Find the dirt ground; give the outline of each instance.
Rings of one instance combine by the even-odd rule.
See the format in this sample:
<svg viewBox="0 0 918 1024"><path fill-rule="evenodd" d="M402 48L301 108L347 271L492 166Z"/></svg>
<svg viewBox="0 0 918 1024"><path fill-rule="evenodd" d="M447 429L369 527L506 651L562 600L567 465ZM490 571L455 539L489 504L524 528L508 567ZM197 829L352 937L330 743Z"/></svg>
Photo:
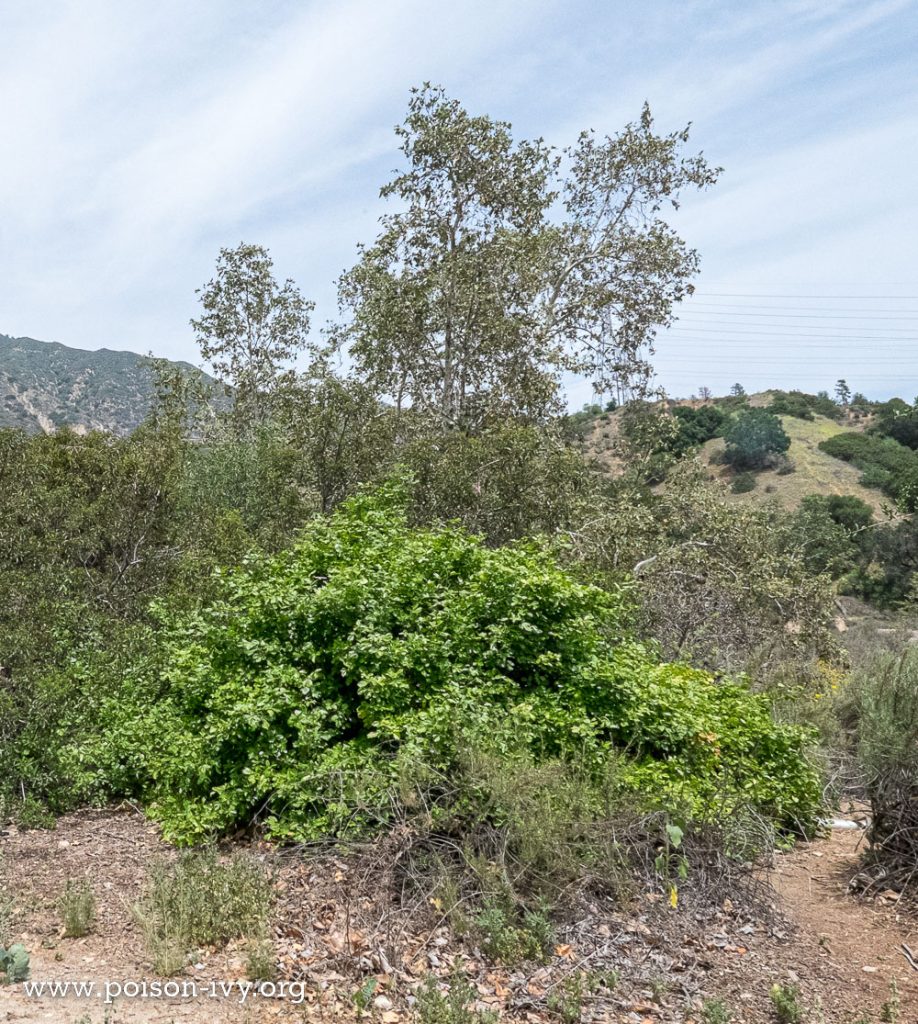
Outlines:
<svg viewBox="0 0 918 1024"><path fill-rule="evenodd" d="M12 931L31 952L32 982L93 981L92 995L29 995L22 984L0 986L0 1023L101 1024L297 1021L366 1019L390 1024L413 1019L412 993L422 978L433 972L447 984L450 972L460 968L472 982L482 1008L494 1009L502 1019L539 1023L562 1020L563 1012L550 998L585 971L618 972L620 980L613 990L583 998L581 1019L629 1024L702 1024L704 1000L717 997L731 1006L734 1021L761 1024L776 1021L767 993L774 983L799 986L806 1021L840 1024L880 1021L893 978L899 987L901 1024L918 1023L918 975L901 951L903 942L918 951L918 923L891 893L867 901L850 895L848 883L858 870L860 831L842 829L778 857L769 877L777 893L773 914L724 900L722 907L702 911L672 910L661 894L647 894L628 908L586 903L576 920L560 928L551 963L539 967L509 969L490 963L452 938L444 927L408 930L381 911L372 880L360 865L339 859L276 855L264 846L251 850L270 864L279 897L274 936L280 979L301 984L295 993L226 992L219 987L244 979L245 962L242 949L200 949L182 976L171 980L184 989L172 999L152 989L155 977L131 914L152 857L169 852L155 828L136 811L85 811L61 819L54 831L8 831L0 837L3 877L16 902ZM98 917L92 933L83 939L64 939L57 904L66 879L89 878L95 891ZM375 985L367 1011L357 1011L352 994L368 980ZM105 1002L105 982L114 999Z"/></svg>

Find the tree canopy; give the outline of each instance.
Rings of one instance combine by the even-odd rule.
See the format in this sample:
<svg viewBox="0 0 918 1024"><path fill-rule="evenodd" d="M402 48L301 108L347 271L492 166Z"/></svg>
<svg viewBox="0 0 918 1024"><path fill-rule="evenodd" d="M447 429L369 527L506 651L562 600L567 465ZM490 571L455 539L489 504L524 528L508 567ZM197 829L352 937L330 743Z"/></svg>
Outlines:
<svg viewBox="0 0 918 1024"><path fill-rule="evenodd" d="M677 206L681 190L711 186L719 173L700 156L682 156L689 129L666 135L656 134L649 108L617 135L601 138L587 132L560 154L541 139L515 141L508 123L470 114L440 88L428 85L413 91L405 123L397 129L407 167L380 190L383 197L397 202L397 211L384 215L380 234L339 282L339 303L346 322L335 332L336 344L350 353L359 376L400 408L408 404L451 428L477 429L497 414L539 418L557 409L559 376L565 369L583 373L600 392L642 383L648 372L646 358L656 329L671 322L673 305L689 291L699 258L659 216L664 205Z"/></svg>

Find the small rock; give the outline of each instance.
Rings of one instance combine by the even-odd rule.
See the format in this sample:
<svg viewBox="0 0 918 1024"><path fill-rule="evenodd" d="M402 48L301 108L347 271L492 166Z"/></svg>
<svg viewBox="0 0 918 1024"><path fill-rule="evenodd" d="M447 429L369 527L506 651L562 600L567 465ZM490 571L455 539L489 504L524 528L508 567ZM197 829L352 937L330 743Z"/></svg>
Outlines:
<svg viewBox="0 0 918 1024"><path fill-rule="evenodd" d="M877 973L878 968L874 966L863 966L862 971L866 973Z"/></svg>
<svg viewBox="0 0 918 1024"><path fill-rule="evenodd" d="M393 1004L390 998L384 995L379 995L373 1000L373 1004L376 1009L384 1011L392 1010Z"/></svg>

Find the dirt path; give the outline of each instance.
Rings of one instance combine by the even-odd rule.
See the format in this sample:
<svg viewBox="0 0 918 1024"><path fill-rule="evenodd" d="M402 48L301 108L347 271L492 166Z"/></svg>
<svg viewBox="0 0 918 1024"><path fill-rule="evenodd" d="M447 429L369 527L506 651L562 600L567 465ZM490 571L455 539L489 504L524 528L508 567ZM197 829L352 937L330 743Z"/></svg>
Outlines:
<svg viewBox="0 0 918 1024"><path fill-rule="evenodd" d="M859 830L834 830L828 837L778 857L772 880L788 916L800 930L795 944L819 986L824 1007L850 1014L851 1022L865 1014L868 1020L876 1020L883 1003L889 998L891 981L896 980L901 1000L901 1022L918 1022L918 972L911 968L902 952L902 943L918 948L918 920L901 909L894 893L869 900L850 895L849 882L858 873L858 861L863 849L863 833Z"/></svg>

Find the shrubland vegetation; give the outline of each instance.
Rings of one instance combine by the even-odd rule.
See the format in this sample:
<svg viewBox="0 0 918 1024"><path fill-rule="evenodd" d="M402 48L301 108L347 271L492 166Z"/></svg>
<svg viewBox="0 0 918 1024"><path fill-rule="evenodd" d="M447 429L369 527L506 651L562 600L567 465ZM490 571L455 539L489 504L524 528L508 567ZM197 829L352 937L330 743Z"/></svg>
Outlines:
<svg viewBox="0 0 918 1024"><path fill-rule="evenodd" d="M795 511L732 501L693 456L700 446L720 436L736 474L792 470L780 415L846 417L853 405L791 392L753 408L739 384L728 398L671 408L646 390L651 342L687 290L698 260L660 216L687 189L711 186L717 174L701 157L682 155L688 132L658 135L648 111L612 139L585 134L566 152L513 139L509 125L470 115L438 89L415 91L400 136L406 168L382 190L399 203L340 283L342 319L319 345L309 335L310 304L291 282L276 282L269 253L253 244L222 251L193 329L226 394L209 394L202 378L153 362L158 391L149 419L130 435L0 432L0 797L4 814L31 825L76 805L134 798L178 844L197 844L243 829L283 841L366 839L406 821L416 841L407 858L454 924L499 959L538 958L551 943L553 905L579 885L626 893L636 870L676 899L693 876L753 860L776 835L810 835L825 812L822 745L844 734L845 754L860 759L878 802L893 795L915 740L895 715L914 674L910 660L844 691L844 730L816 703L848 666L832 627L839 589L901 607L910 595L916 545L910 519L882 527L856 498L812 496ZM181 968L191 944L244 936L259 960L263 876L250 865L191 856L157 869L136 913L161 971ZM863 462L904 510L911 509L908 411L887 403L870 430L826 442L834 454ZM560 375L572 369L630 399L573 417L561 416ZM584 456L579 434L593 416L616 414L619 473L610 476ZM86 890L70 889L63 912L77 927L90 926ZM429 992L430 1019L466 1019L466 1007ZM223 888L223 918L193 892Z"/></svg>

